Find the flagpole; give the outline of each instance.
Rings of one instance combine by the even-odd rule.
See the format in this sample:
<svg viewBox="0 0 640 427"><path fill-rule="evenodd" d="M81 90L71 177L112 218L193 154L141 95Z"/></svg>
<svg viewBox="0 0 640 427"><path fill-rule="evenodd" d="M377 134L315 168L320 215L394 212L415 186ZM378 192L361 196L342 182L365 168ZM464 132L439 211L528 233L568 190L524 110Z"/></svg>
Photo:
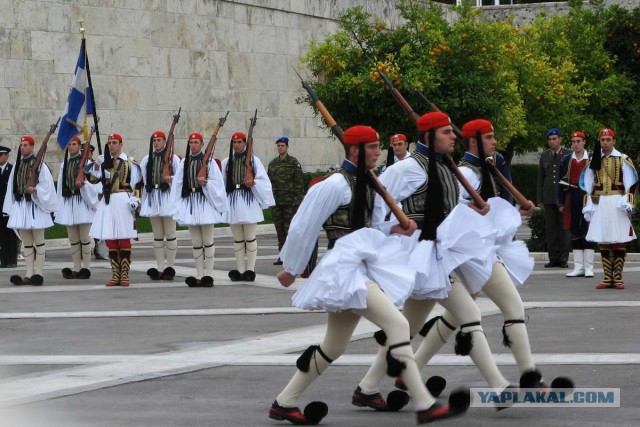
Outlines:
<svg viewBox="0 0 640 427"><path fill-rule="evenodd" d="M91 77L88 54L86 46L85 30L83 26L83 18L78 21L80 24L80 31L82 39L82 47L84 50L85 61L86 67L87 81L89 89L89 93L93 110L94 130L98 147L98 152L100 156L102 153L102 147L100 139L100 134L98 124L97 116L97 112L94 93L92 84Z"/></svg>

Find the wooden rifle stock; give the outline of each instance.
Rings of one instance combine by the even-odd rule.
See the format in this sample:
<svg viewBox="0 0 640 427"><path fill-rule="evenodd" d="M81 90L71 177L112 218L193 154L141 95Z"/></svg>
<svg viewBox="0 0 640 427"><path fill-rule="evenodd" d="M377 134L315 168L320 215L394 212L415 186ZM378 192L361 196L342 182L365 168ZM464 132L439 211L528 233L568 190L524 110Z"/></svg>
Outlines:
<svg viewBox="0 0 640 427"><path fill-rule="evenodd" d="M376 192L381 196L399 222L400 226L405 230L410 229L410 221L405 212L399 207L394 199L382 185L374 173L369 171L368 174L374 184L373 187ZM295 68L294 70L301 80L303 88L308 92L314 103L314 105L318 110L327 124L330 126L334 134L340 142L344 144L344 132L336 122L321 101L315 92L302 78Z"/></svg>
<svg viewBox="0 0 640 427"><path fill-rule="evenodd" d="M205 151L202 163L198 172L198 179L202 178L205 179L207 178L208 170L208 165L209 161L213 156L217 139L217 135L219 131L223 126L228 116L229 111L227 111L226 115L220 118L214 130L210 140Z"/></svg>
<svg viewBox="0 0 640 427"><path fill-rule="evenodd" d="M92 138L95 131L95 126L92 126L89 136L85 144L86 144L79 163L78 172L75 183L75 187L79 189L84 185L85 177L85 173L84 169L88 160L88 159L91 154L90 143Z"/></svg>
<svg viewBox="0 0 640 427"><path fill-rule="evenodd" d="M173 120L167 138L167 142L165 148L164 161L162 173L162 177L169 176L173 176L173 156L174 134L175 127L180 118L181 108L180 106L178 113L173 116ZM148 160L151 161L151 159Z"/></svg>
<svg viewBox="0 0 640 427"><path fill-rule="evenodd" d="M493 157L490 161L488 158L483 160L489 167L489 171L514 198L518 204L524 208L528 206L530 210L535 206L519 192L515 186L498 170L493 162ZM441 110L432 102L418 89L414 89L415 93L427 104L432 111L440 112ZM454 132L459 139L463 139L463 135L460 129L454 124L452 124Z"/></svg>
<svg viewBox="0 0 640 427"><path fill-rule="evenodd" d="M30 171L29 178L28 177L26 188L34 187L38 184L40 168L45 156L47 148L47 144L51 136L57 128L60 121L61 117L59 117L56 123L51 125L49 131L46 135L40 147L35 160Z"/></svg>
<svg viewBox="0 0 640 427"><path fill-rule="evenodd" d="M254 176L251 162L252 158L253 144L253 130L256 124L257 120L257 109L256 109L253 117L250 121L250 125L247 134L247 143L245 155L245 176L244 181L245 185L254 182Z"/></svg>

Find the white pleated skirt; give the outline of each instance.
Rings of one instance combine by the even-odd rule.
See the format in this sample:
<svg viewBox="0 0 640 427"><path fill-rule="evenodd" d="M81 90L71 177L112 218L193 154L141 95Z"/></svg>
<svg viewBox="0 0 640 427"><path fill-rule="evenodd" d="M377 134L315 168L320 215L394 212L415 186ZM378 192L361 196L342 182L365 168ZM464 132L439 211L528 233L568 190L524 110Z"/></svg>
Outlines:
<svg viewBox="0 0 640 427"><path fill-rule="evenodd" d="M19 202L13 202L10 212L8 212L9 216L7 227L13 229L43 229L53 226L53 222L51 214L44 211L38 205L32 201L28 201L24 198Z"/></svg>
<svg viewBox="0 0 640 427"><path fill-rule="evenodd" d="M249 197L243 190L237 190L227 195L230 207L229 211L225 213L223 222L231 224L247 224L258 223L264 221L264 217L262 209L256 198L251 192Z"/></svg>
<svg viewBox="0 0 640 427"><path fill-rule="evenodd" d="M178 199L179 201L172 214L174 220L181 226L194 226L214 224L223 222L223 215L217 211L214 206L203 194L197 193L192 193L187 197Z"/></svg>
<svg viewBox="0 0 640 427"><path fill-rule="evenodd" d="M631 225L628 214L617 207L624 196L618 195L611 195L609 196L600 196L591 220L586 238L587 241L602 243L625 243L635 239L636 235Z"/></svg>
<svg viewBox="0 0 640 427"><path fill-rule="evenodd" d="M307 310L325 310L331 312L366 309L367 281L374 280L396 306L401 306L411 293L414 285L415 273L406 263L413 246L412 238L397 235L385 236L381 231L365 228L338 239L333 249L325 253L309 278L295 293L292 298L293 306Z"/></svg>
<svg viewBox="0 0 640 427"><path fill-rule="evenodd" d="M174 211L174 207L170 203L170 191L162 191L159 189L154 189L150 192L147 192L143 187L142 194L142 198L140 212L140 216L145 217L172 216L172 212Z"/></svg>
<svg viewBox="0 0 640 427"><path fill-rule="evenodd" d="M55 212L55 223L67 226L92 223L96 212L83 200L81 193L68 198L62 198L60 209Z"/></svg>
<svg viewBox="0 0 640 427"><path fill-rule="evenodd" d="M135 228L135 218L129 206L129 193L123 192L111 194L110 201L106 206L104 198L99 202L95 216L89 233L91 237L102 240L131 239L137 237L137 231Z"/></svg>

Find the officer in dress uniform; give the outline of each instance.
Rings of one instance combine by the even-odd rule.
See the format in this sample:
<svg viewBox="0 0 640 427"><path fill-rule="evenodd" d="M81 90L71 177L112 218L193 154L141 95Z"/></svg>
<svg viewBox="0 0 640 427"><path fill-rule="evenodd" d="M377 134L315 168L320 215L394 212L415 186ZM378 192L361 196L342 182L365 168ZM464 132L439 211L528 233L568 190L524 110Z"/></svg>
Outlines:
<svg viewBox="0 0 640 427"><path fill-rule="evenodd" d="M288 136L282 136L276 140L276 145L278 156L271 161L268 166L268 175L272 185L275 204L272 208L272 215L278 238L278 251L281 251L286 239L289 225L294 215L304 196L304 181L302 168L298 160L294 157L288 154L289 140ZM283 265L280 256L274 265Z"/></svg>
<svg viewBox="0 0 640 427"><path fill-rule="evenodd" d="M557 197L560 174L559 173L560 163L563 156L570 152L561 147L562 139L559 128L552 128L546 133L549 149L541 153L537 177L537 198L538 206L544 209L545 213L547 240L547 246L549 262L545 264L545 268L559 267L568 269L569 235L568 231L562 228L564 214L560 211Z"/></svg>
<svg viewBox="0 0 640 427"><path fill-rule="evenodd" d="M174 207L169 204L170 184L173 176L162 176L164 166L166 150L166 134L159 130L152 133L149 146L149 154L143 158L140 165L143 175L143 186L140 216L149 217L154 239L153 245L157 268L150 268L146 274L153 280L173 280L175 273L174 266L177 249L176 230L176 224L171 215ZM171 164L170 173L175 175L179 162L179 157L174 153L170 159Z"/></svg>
<svg viewBox="0 0 640 427"><path fill-rule="evenodd" d="M7 227L9 216L0 212L0 268L13 268L17 266L18 243L16 233ZM9 156L11 149L4 146L0 146L0 204L4 203L10 176L13 165L8 162Z"/></svg>
<svg viewBox="0 0 640 427"><path fill-rule="evenodd" d="M626 253L626 243L636 239L636 234L632 226L629 216L633 211L635 206L635 194L638 182L638 174L630 158L615 148L616 141L615 132L611 129L606 128L599 131L599 146L595 150L588 167L584 169L580 179L580 187L589 194L588 201L583 209L584 218L590 222L586 240L599 243L604 273L604 279L596 285L596 289L625 289L622 277Z"/></svg>
<svg viewBox="0 0 640 427"><path fill-rule="evenodd" d="M19 154L14 168L12 168L2 211L9 216L7 227L18 231L23 242L26 273L24 277L14 275L10 277L10 282L15 285L25 285L29 284L37 286L44 284L43 269L46 254L44 233L44 229L54 225L50 214L56 211L59 205L52 176L49 167L43 161L37 174L38 181L34 188L27 185L36 158L34 154L35 140L31 135L25 135L20 139Z"/></svg>
<svg viewBox="0 0 640 427"><path fill-rule="evenodd" d="M135 213L141 204L138 196L138 187L142 180L142 174L139 164L123 151L123 137L117 133L113 133L108 136L108 140L104 156L99 156L97 162L100 167L96 169L93 165L88 165L85 170L91 173L90 182L94 183L101 182L103 187L103 196L98 205L94 221L90 230L90 235L94 238L105 240L108 248L112 272L112 277L104 286L111 287L128 287L130 283L129 276L131 257L131 239L138 237L135 225Z"/></svg>

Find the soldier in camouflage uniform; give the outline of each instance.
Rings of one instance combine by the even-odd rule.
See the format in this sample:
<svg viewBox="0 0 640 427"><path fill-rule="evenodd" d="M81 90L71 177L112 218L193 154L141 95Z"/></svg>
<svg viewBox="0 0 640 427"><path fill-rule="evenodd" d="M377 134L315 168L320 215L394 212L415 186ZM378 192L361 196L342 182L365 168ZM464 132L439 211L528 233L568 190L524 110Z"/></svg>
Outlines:
<svg viewBox="0 0 640 427"><path fill-rule="evenodd" d="M288 148L289 140L287 136L283 136L277 139L276 144L278 156L271 161L268 166L268 175L271 182L276 205L272 207L272 215L278 238L278 250L280 251L285 243L290 223L304 197L304 184L302 168L298 160L288 154ZM282 265L282 261L278 258L274 265Z"/></svg>

